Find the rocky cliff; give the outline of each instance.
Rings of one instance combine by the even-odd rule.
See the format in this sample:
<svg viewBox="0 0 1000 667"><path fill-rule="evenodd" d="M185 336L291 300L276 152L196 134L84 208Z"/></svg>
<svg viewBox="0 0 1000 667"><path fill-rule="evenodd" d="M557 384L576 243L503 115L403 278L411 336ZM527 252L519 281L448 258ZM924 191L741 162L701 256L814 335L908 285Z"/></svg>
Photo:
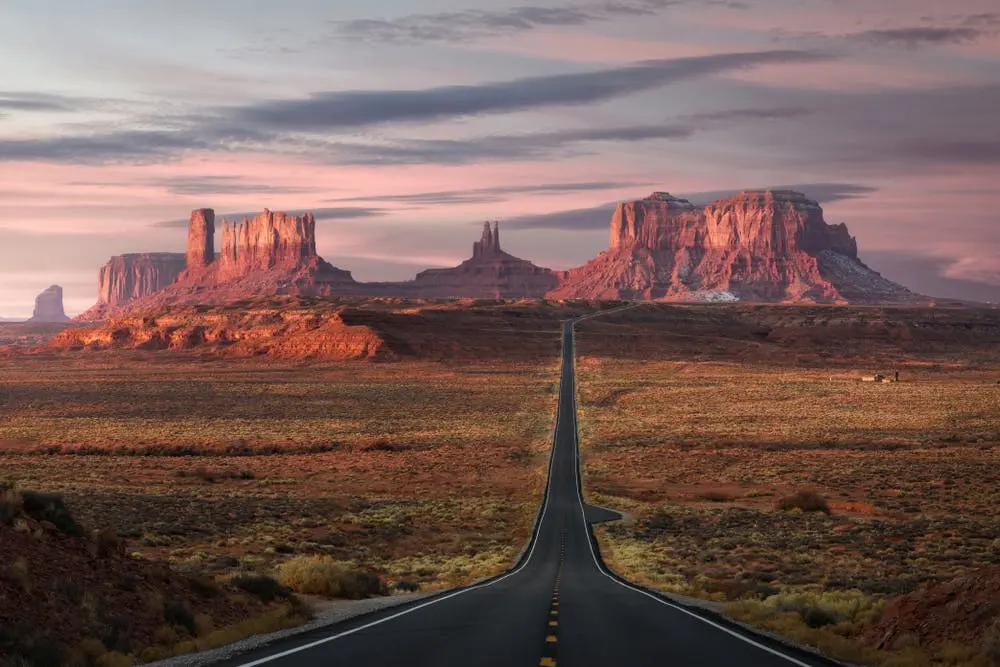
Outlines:
<svg viewBox="0 0 1000 667"><path fill-rule="evenodd" d="M560 274L509 254L502 250L500 243L499 223L486 223L484 227L481 239L473 244L473 256L455 268L431 269L419 273L413 281L396 283L371 283L358 285L358 293L373 296L397 296L413 298L481 298L489 299L540 298L559 285Z"/></svg>
<svg viewBox="0 0 1000 667"><path fill-rule="evenodd" d="M212 209L199 209L192 212L188 231L187 268L174 283L155 293L114 309L112 314L116 316L145 309L188 304L210 305L269 295L325 296L352 293L357 284L349 273L327 263L316 252L315 219L311 214L292 216L267 210L255 218L236 221L220 220L221 234L221 251L215 254L216 215Z"/></svg>
<svg viewBox="0 0 1000 667"><path fill-rule="evenodd" d="M643 200L619 204L611 222L609 250L579 269L571 270L563 284L548 295L555 298L653 299L674 300L735 300L819 303L858 303L913 302L919 297L868 268L858 258L857 244L845 225L827 225L820 205L800 193L789 191L750 191L697 208L691 202L658 192Z"/></svg>
<svg viewBox="0 0 1000 667"><path fill-rule="evenodd" d="M36 323L57 323L70 321L70 318L65 315L63 303L63 288L57 285L53 285L46 289L36 297L33 315L29 322Z"/></svg>
<svg viewBox="0 0 1000 667"><path fill-rule="evenodd" d="M174 282L186 267L186 255L181 253L141 253L121 255L113 257L99 270L98 291L98 304L76 318L80 321L94 321L104 319L109 312L114 312L127 304L158 292Z"/></svg>

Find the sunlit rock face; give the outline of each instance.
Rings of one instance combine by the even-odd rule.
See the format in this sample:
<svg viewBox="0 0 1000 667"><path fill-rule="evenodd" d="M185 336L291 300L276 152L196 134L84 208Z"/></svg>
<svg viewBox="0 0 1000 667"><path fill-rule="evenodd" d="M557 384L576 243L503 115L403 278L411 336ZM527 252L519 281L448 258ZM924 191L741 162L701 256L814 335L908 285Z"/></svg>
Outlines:
<svg viewBox="0 0 1000 667"><path fill-rule="evenodd" d="M609 250L583 267L570 271L564 282L548 296L560 298L711 300L716 294L739 300L781 302L845 303L910 302L919 297L885 279L859 261L857 244L845 225L827 225L820 204L794 191L750 191L700 207L661 191L641 200L619 204L611 221Z"/></svg>

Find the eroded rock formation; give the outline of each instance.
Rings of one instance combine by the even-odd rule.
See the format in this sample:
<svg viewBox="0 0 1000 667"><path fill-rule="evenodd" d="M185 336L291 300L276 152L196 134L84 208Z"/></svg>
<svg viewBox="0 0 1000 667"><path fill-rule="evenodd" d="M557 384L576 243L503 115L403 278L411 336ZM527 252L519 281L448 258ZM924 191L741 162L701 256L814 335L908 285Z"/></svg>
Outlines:
<svg viewBox="0 0 1000 667"><path fill-rule="evenodd" d="M315 221L313 215L308 213L303 216L293 216L265 209L263 214L252 219L245 218L240 222L222 220L222 244L219 266L219 276L228 279L256 271L265 271L279 267L293 268L319 258L316 250Z"/></svg>
<svg viewBox="0 0 1000 667"><path fill-rule="evenodd" d="M827 225L820 204L795 191L750 191L697 208L691 202L660 192L642 200L620 204L612 218L609 250L583 267L570 271L566 281L549 295L558 298L655 299L679 300L698 299L715 300L720 294L739 300L832 303L911 302L919 297L868 268L858 258L857 244L845 225Z"/></svg>
<svg viewBox="0 0 1000 667"><path fill-rule="evenodd" d="M359 293L376 296L400 296L414 298L483 298L489 299L514 298L540 298L558 286L561 274L555 272L509 254L502 250L500 243L499 223L486 222L480 241L473 243L473 257L454 268L426 270L418 274L414 280L407 282L358 284Z"/></svg>
<svg viewBox="0 0 1000 667"><path fill-rule="evenodd" d="M192 274L198 274L214 262L215 255L215 244L214 240L215 224L215 212L211 209L199 209L192 212L190 220L187 244L187 267Z"/></svg>
<svg viewBox="0 0 1000 667"><path fill-rule="evenodd" d="M63 302L63 290L61 286L53 285L46 289L36 297L33 315L29 322L38 323L58 323L70 321L70 318L65 314Z"/></svg>
<svg viewBox="0 0 1000 667"><path fill-rule="evenodd" d="M87 311L77 317L77 321L96 321L105 319L109 313L114 313L133 301L155 294L173 283L185 271L187 256L182 253L136 253L112 257L99 271L98 290L98 303Z"/></svg>

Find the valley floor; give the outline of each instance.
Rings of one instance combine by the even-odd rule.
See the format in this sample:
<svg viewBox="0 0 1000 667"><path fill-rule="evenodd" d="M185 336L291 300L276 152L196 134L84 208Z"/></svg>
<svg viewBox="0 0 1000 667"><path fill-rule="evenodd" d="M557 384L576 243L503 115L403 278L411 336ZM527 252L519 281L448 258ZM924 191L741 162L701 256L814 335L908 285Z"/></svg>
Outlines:
<svg viewBox="0 0 1000 667"><path fill-rule="evenodd" d="M738 619L818 647L837 658L869 664L918 665L989 665L1000 656L1000 613L994 593L1000 582L1000 409L1000 354L985 346L967 346L961 335L947 341L895 343L844 334L838 342L781 344L770 338L719 328L715 335L671 345L689 326L676 321L677 311L662 310L622 322L593 322L578 333L581 437L586 485L591 502L629 512L629 521L601 526L597 534L609 564L626 577L661 590L718 601ZM941 586L971 590L960 605L941 606ZM902 372L898 385L860 382L862 375ZM614 353L614 340L629 354ZM676 350L690 345L686 360Z"/></svg>

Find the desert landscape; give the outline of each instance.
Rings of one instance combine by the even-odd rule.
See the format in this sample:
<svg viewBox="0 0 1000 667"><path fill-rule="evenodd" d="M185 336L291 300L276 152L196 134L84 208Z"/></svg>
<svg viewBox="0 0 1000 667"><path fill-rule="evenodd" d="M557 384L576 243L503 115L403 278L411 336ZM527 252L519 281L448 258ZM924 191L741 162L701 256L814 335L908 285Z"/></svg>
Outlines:
<svg viewBox="0 0 1000 667"><path fill-rule="evenodd" d="M0 2L0 667L618 667L1000 667L1000 68L1000 11L995 0L462 0L130 2Z"/></svg>
<svg viewBox="0 0 1000 667"><path fill-rule="evenodd" d="M710 600L720 610L750 624L819 647L829 655L856 664L917 665L989 665L1000 649L1000 620L994 608L1000 583L1000 529L995 510L1000 459L1000 318L996 311L717 306L713 308L648 305L613 319L588 322L578 334L582 454L589 501L626 512L629 519L597 529L608 563L630 579L663 591ZM886 382L866 382L879 373Z"/></svg>

